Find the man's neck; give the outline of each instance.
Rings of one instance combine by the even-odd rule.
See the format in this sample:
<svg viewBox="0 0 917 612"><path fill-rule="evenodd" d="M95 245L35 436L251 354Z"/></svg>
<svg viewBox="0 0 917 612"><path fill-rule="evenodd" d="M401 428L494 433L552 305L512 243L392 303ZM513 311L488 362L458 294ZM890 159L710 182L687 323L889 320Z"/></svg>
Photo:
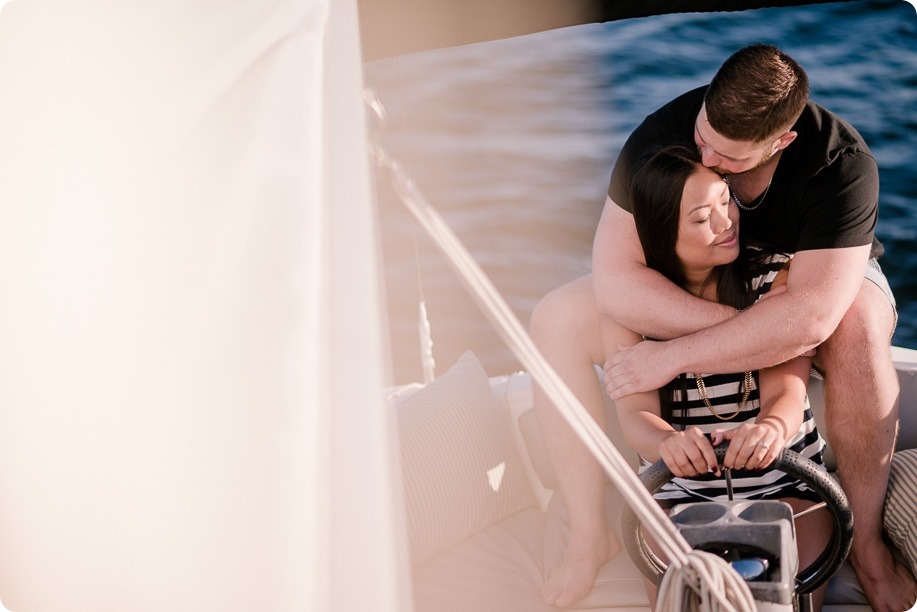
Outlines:
<svg viewBox="0 0 917 612"><path fill-rule="evenodd" d="M759 197L767 190L781 158L782 151L778 151L763 165L759 167L739 174L731 175L729 178L730 187L742 202L751 202Z"/></svg>

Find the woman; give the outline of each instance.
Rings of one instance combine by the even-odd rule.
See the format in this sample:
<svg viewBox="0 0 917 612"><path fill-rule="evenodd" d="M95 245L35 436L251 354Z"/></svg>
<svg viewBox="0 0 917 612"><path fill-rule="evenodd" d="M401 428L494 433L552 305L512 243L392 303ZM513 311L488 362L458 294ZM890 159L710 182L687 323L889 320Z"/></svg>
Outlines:
<svg viewBox="0 0 917 612"><path fill-rule="evenodd" d="M714 454L713 446L730 441L722 466L732 469L732 482L735 498L778 499L789 503L797 513L819 501L811 490L778 471L767 469L785 445L820 464L824 444L815 427L805 391L812 359L802 356L766 370L723 375L683 374L656 393L638 393L619 399L616 403L624 438L642 456L645 467L661 458L676 477L655 496L665 508L680 503L726 498L725 482ZM739 238L739 213L723 178L702 165L698 152L692 147L668 146L652 153L633 176L634 220L648 264L697 297L744 308L784 281L790 258L753 249L742 249ZM822 509L799 519L796 530L801 568L809 565L823 549L831 533L830 516ZM603 339L606 347L629 345L641 340L640 336L619 326L610 326ZM815 609L821 609L822 589L814 596ZM647 582L651 603L655 603L655 589Z"/></svg>

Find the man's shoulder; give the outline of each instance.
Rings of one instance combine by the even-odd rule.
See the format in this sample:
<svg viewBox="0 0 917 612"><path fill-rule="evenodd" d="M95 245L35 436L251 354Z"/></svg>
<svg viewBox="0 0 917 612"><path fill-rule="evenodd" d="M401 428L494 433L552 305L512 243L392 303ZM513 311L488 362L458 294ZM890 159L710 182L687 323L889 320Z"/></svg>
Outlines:
<svg viewBox="0 0 917 612"><path fill-rule="evenodd" d="M823 106L813 101L809 101L796 127L804 142L808 142L809 147L823 152L828 163L841 154L861 154L872 156L868 146L863 138L853 125L837 114Z"/></svg>
<svg viewBox="0 0 917 612"><path fill-rule="evenodd" d="M616 160L609 183L608 194L615 203L625 210L631 211L630 196L630 183L632 171L640 158L650 149L664 144L693 142L693 125L701 106L707 86L703 86L687 92L670 101L646 117L630 134Z"/></svg>
<svg viewBox="0 0 917 612"><path fill-rule="evenodd" d="M835 113L810 100L793 129L798 133L798 137L785 152L781 163L787 180L794 184L796 190L814 188L827 193L855 177L868 178L867 183L878 183L877 163L863 138L851 124ZM805 192L809 198L813 193Z"/></svg>
<svg viewBox="0 0 917 612"><path fill-rule="evenodd" d="M705 85L686 92L672 99L647 117L644 123L655 122L670 125L676 125L693 124L703 102L707 87Z"/></svg>
<svg viewBox="0 0 917 612"><path fill-rule="evenodd" d="M639 158L650 148L670 143L693 143L693 127L704 98L707 86L703 86L679 95L644 118L641 124L634 129L625 145L623 153L626 157Z"/></svg>

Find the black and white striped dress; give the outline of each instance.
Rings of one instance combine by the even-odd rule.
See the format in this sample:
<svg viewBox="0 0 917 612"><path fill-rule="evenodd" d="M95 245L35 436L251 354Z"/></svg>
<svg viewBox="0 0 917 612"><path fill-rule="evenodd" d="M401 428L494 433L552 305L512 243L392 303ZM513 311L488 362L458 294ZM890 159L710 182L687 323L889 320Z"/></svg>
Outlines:
<svg viewBox="0 0 917 612"><path fill-rule="evenodd" d="M694 377L690 374L684 374L676 381L672 405L672 424L677 431L696 426L707 434L718 428L731 429L747 422L754 422L760 411L758 384L758 373L754 371L752 388L744 410L728 421L719 420L711 414L700 395ZM735 499L771 499L790 497L818 500L817 496L805 485L775 469L758 470L732 470L733 495ZM682 503L715 499L726 500L727 494L724 477L707 474L689 479L675 478L655 494L655 498L667 506ZM742 399L744 373L719 375L703 375L707 396L712 407L719 415L729 415L736 411ZM803 424L785 446L820 465L823 465L823 451L825 444L817 429L807 397L805 399ZM764 266L764 270L751 282L757 298L767 292L780 269L789 257L775 254ZM640 471L644 470L651 464L644 459Z"/></svg>

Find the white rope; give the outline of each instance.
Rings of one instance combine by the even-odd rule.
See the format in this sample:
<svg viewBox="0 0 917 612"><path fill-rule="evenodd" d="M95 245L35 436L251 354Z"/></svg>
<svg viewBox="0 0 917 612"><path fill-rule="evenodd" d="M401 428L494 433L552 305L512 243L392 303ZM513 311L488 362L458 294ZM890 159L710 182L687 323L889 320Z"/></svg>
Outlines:
<svg viewBox="0 0 917 612"><path fill-rule="evenodd" d="M430 384L435 379L435 361L433 353L433 344L431 328L426 308L425 300L421 297L419 304L418 323L418 329L420 344L421 360L424 380L424 384Z"/></svg>
<svg viewBox="0 0 917 612"><path fill-rule="evenodd" d="M689 590L699 602L698 610L747 612L745 599L753 601L747 584L723 560L720 564L696 560L714 556L693 550L649 493L631 468L579 401L540 353L525 330L490 280L435 209L429 205L398 164L377 146L374 152L378 164L390 171L394 188L406 206L445 254L474 299L512 351L541 387L604 470L670 561L667 573L675 576L662 584L686 585L677 597L664 596L666 601L673 600L678 607L668 608L657 606L658 610L683 610ZM740 592L747 596L737 608L732 605L729 598ZM660 596L665 593L669 586L660 586ZM729 585L725 592L721 585Z"/></svg>
<svg viewBox="0 0 917 612"><path fill-rule="evenodd" d="M701 612L730 611L748 612L757 608L748 585L729 565L725 560L711 553L694 549L688 557L688 564L678 567L671 565L664 574L658 590L656 608L657 612L672 612L695 611Z"/></svg>

